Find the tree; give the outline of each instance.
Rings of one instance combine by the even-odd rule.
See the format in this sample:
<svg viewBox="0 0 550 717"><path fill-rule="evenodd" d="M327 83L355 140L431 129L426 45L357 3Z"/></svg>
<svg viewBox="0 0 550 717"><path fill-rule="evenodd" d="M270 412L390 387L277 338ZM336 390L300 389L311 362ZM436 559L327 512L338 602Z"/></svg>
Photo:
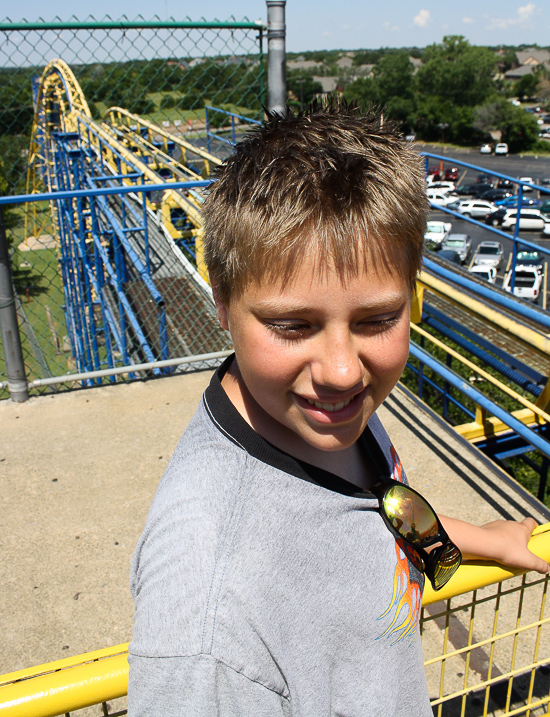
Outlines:
<svg viewBox="0 0 550 717"><path fill-rule="evenodd" d="M514 88L515 94L520 99L535 97L539 81L538 73L530 73L522 77L515 83Z"/></svg>
<svg viewBox="0 0 550 717"><path fill-rule="evenodd" d="M472 46L463 36L446 36L441 44L434 44L425 49L424 64L417 73L418 91L423 96L438 96L443 100L447 100L457 107L467 106L472 107L486 101L488 97L495 93L496 56L487 48Z"/></svg>
<svg viewBox="0 0 550 717"><path fill-rule="evenodd" d="M374 69L372 78L361 78L352 83L345 89L344 96L349 100L354 100L364 107L372 104L383 105L385 116L407 126L411 124L411 120L415 109L414 80L414 67L409 58L408 53L403 51L385 55Z"/></svg>
<svg viewBox="0 0 550 717"><path fill-rule="evenodd" d="M301 106L307 105L314 99L315 95L319 94L323 92L323 87L321 83L315 80L310 76L293 75L287 78L287 86L289 90L299 102Z"/></svg>
<svg viewBox="0 0 550 717"><path fill-rule="evenodd" d="M409 58L408 53L404 52L397 52L399 53L388 54L383 57L373 71L374 78L378 86L378 94L382 102L386 103L394 98L407 99L412 100L414 87L413 82L414 66Z"/></svg>
<svg viewBox="0 0 550 717"><path fill-rule="evenodd" d="M516 107L503 98L498 98L475 109L474 126L480 131L486 133L500 130L502 141L507 143L511 152L517 152L528 149L534 146L538 140L538 125L534 116L526 112L520 107Z"/></svg>

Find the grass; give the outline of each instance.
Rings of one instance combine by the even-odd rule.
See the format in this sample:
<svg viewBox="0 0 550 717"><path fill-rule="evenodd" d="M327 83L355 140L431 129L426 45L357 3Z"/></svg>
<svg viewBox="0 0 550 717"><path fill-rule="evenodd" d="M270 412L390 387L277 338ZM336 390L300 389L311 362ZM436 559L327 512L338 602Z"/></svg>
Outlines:
<svg viewBox="0 0 550 717"><path fill-rule="evenodd" d="M51 236L53 232L48 203L40 203L26 209L21 205L15 210L19 218L18 226L13 229L10 236L12 251L12 272L17 295L20 302L20 313L28 319L28 324L24 323L20 332L22 348L28 380L66 373L70 366L68 362L70 354L62 351L64 337L67 333L63 306L65 301L55 247L26 251L18 248L25 238L25 211L28 211L30 221L27 227L29 234ZM6 373L4 354L0 352L0 376L5 377ZM5 397L2 391L0 397Z"/></svg>

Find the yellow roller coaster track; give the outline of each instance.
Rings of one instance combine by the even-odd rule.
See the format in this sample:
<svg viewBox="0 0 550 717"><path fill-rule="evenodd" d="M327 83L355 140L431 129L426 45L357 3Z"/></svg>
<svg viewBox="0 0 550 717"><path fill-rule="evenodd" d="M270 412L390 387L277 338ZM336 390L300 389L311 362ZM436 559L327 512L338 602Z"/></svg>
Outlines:
<svg viewBox="0 0 550 717"><path fill-rule="evenodd" d="M186 155L191 152L203 161L202 176L208 176L211 164L219 164L220 160L202 149L166 132L163 128L117 107L110 108L105 115L113 123L93 121L83 90L69 67L62 59L54 59L46 67L42 75L37 96L32 130L27 181L27 193L57 190L51 148L51 136L54 131L79 132L94 151L118 175L137 171L143 174L144 182L157 183L175 181L198 180L203 177L185 166ZM202 257L202 245L203 223L200 209L202 202L200 193L192 192L184 194L168 188L163 194L160 204L150 203L153 209L159 209L161 220L168 235L174 240L186 235L175 227L171 219L171 209L178 208L184 212L193 228L186 233L194 238L198 272L207 280L207 274ZM32 229L26 224L26 236L36 233L36 203L26 213L26 221L32 220ZM183 161L179 163L168 154L168 142L173 142L180 147ZM58 233L54 202L50 206L55 233ZM163 138L166 152L152 143L155 137ZM116 166L117 155L126 163L122 168ZM168 179L157 170L167 169L170 174ZM139 128L147 128L147 138L142 137ZM132 130L132 126L138 128L137 132ZM130 179L123 183L132 183Z"/></svg>

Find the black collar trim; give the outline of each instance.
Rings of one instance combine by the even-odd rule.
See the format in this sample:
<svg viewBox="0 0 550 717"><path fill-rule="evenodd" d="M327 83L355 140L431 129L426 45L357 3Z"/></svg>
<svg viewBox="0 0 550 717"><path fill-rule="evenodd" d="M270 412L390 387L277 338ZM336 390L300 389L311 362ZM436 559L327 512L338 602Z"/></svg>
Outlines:
<svg viewBox="0 0 550 717"><path fill-rule="evenodd" d="M358 490L357 486L330 472L297 459L275 447L256 432L239 413L228 397L221 384L222 379L235 357L234 354L227 358L214 374L203 398L206 410L217 429L235 444L255 458L289 474L335 492L349 496L371 498L373 494ZM380 475L389 476L388 465L383 452L368 426L361 437L362 447L373 462Z"/></svg>

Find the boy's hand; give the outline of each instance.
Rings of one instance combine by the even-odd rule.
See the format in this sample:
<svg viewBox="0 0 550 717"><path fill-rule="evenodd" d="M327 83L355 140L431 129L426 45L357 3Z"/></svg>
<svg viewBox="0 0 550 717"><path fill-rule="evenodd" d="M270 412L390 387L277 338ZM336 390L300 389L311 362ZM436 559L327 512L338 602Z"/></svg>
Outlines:
<svg viewBox="0 0 550 717"><path fill-rule="evenodd" d="M534 519L527 518L519 522L515 521L497 520L478 527L463 521L439 516L444 527L453 541L462 552L464 560L471 560L478 559L495 561L508 566L525 570L533 570L545 574L549 572L549 566L547 562L532 553L527 546L533 531L538 525Z"/></svg>

